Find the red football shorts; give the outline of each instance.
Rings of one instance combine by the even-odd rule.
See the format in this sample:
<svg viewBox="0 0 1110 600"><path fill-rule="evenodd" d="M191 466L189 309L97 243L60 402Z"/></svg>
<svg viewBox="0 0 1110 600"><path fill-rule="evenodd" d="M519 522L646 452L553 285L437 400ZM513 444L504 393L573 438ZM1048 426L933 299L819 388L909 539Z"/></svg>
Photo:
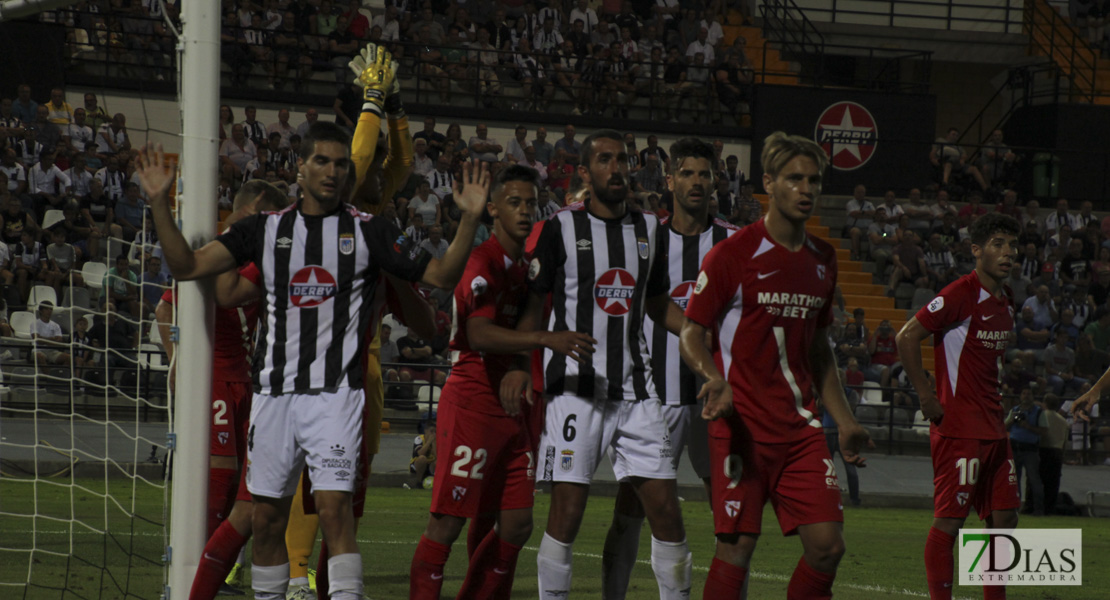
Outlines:
<svg viewBox="0 0 1110 600"><path fill-rule="evenodd" d="M251 409L252 387L251 382L235 382L212 379L212 419L210 433L210 455L238 457L242 461L246 460L248 426Z"/></svg>
<svg viewBox="0 0 1110 600"><path fill-rule="evenodd" d="M1021 505L1015 467L1010 446L1007 439L987 440L945 437L933 431L930 436L931 451L934 473L934 517L965 519L973 505L982 521L994 511L1016 509Z"/></svg>
<svg viewBox="0 0 1110 600"><path fill-rule="evenodd" d="M759 534L761 530L763 506L770 499L784 536L796 534L798 526L823 522L844 522L838 478L822 432L818 428L803 439L792 443L764 444L752 441L741 424L739 415L734 412L730 417L709 423L709 444L713 511L716 534Z"/></svg>
<svg viewBox="0 0 1110 600"><path fill-rule="evenodd" d="M448 397L451 391L448 386L441 397L437 418L437 454L443 463L435 471L431 512L467 518L473 518L483 513L532 507L535 483L535 457L534 446L528 423L522 418L488 414L459 406L460 402L474 400Z"/></svg>
<svg viewBox="0 0 1110 600"><path fill-rule="evenodd" d="M236 497L236 501L253 502L253 495L249 492L246 481L247 469L245 467L240 469L240 479Z"/></svg>

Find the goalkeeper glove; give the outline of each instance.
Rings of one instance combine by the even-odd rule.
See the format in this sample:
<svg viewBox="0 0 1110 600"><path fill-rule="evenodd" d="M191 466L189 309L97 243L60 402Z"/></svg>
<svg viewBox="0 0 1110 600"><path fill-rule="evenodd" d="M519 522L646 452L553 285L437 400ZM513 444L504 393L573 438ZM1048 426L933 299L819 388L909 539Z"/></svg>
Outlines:
<svg viewBox="0 0 1110 600"><path fill-rule="evenodd" d="M385 108L387 97L394 84L394 74L392 57L390 52L371 43L361 50L359 54L348 65L355 74L355 83L363 87L364 93L364 99L363 112L369 111L381 116Z"/></svg>

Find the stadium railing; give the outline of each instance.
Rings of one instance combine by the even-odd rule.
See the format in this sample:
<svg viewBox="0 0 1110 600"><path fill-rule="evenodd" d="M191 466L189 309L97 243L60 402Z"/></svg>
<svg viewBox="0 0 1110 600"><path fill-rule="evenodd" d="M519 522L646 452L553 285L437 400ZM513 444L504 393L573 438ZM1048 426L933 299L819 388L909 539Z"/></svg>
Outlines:
<svg viewBox="0 0 1110 600"><path fill-rule="evenodd" d="M809 20L820 22L888 27L921 28L984 33L1021 33L1022 29L1024 0L860 0L792 0L793 4L807 13ZM777 2L763 2L771 5Z"/></svg>

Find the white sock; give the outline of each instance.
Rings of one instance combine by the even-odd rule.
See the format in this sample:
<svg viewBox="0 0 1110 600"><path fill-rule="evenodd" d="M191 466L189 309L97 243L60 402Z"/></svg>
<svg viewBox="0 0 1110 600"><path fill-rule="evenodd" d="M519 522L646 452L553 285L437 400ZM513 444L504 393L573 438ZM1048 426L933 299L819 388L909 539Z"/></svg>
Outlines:
<svg viewBox="0 0 1110 600"><path fill-rule="evenodd" d="M685 539L680 542L663 542L652 536L652 544L651 563L658 583L660 600L686 600L690 598L690 593L692 574L692 556L688 549L687 543Z"/></svg>
<svg viewBox="0 0 1110 600"><path fill-rule="evenodd" d="M251 564L251 583L255 600L284 600L288 584L289 562L280 565L272 566L262 566L255 564Z"/></svg>
<svg viewBox="0 0 1110 600"><path fill-rule="evenodd" d="M362 560L359 553L348 553L332 557L328 560L329 578L330 582L329 589L329 599L334 600L362 600L363 584Z"/></svg>
<svg viewBox="0 0 1110 600"><path fill-rule="evenodd" d="M572 544L561 543L545 532L540 545L537 558L539 591L539 596L541 600L552 598L567 598L570 590L572 571Z"/></svg>
<svg viewBox="0 0 1110 600"><path fill-rule="evenodd" d="M603 598L607 600L623 600L626 595L632 570L638 553L643 517L633 517L614 512L614 518L606 538L603 553L602 564Z"/></svg>
<svg viewBox="0 0 1110 600"><path fill-rule="evenodd" d="M307 577L298 577L289 579L289 587L292 588L300 587L304 587L309 585L309 581Z"/></svg>

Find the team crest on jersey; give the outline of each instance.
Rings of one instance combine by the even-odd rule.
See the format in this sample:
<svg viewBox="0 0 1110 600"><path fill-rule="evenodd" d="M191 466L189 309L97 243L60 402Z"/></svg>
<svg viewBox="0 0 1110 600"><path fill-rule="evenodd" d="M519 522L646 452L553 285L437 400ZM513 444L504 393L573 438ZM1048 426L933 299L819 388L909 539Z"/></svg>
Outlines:
<svg viewBox="0 0 1110 600"><path fill-rule="evenodd" d="M672 299L684 312L695 287L695 282L691 281L683 281L676 286L670 293Z"/></svg>
<svg viewBox="0 0 1110 600"><path fill-rule="evenodd" d="M483 277L479 275L474 278L471 283L472 292L475 296L479 296L483 294L487 290L488 286L488 282Z"/></svg>
<svg viewBox="0 0 1110 600"><path fill-rule="evenodd" d="M958 492L956 495L956 499L959 506L965 506L969 499L969 492Z"/></svg>
<svg viewBox="0 0 1110 600"><path fill-rule="evenodd" d="M737 500L727 500L725 503L725 511L726 515L731 518L735 518L739 514L741 507L741 501Z"/></svg>
<svg viewBox="0 0 1110 600"><path fill-rule="evenodd" d="M619 268L612 268L599 276L595 288L595 298L598 305L605 313L614 316L623 316L631 310L633 296L636 284L635 279L629 271Z"/></svg>
<svg viewBox="0 0 1110 600"><path fill-rule="evenodd" d="M290 279L289 288L289 295L291 303L300 308L313 308L331 299L335 294L337 286L334 277L326 270L319 266L306 266L297 271Z"/></svg>
<svg viewBox="0 0 1110 600"><path fill-rule="evenodd" d="M817 276L819 280L824 280L826 273L826 266L822 264L818 264L816 267Z"/></svg>
<svg viewBox="0 0 1110 600"><path fill-rule="evenodd" d="M225 431L218 433L217 438L221 446L225 445L228 441L229 437L229 433Z"/></svg>
<svg viewBox="0 0 1110 600"><path fill-rule="evenodd" d="M929 303L928 308L930 313L935 313L943 308L944 304L944 298L941 296L937 296L934 300Z"/></svg>
<svg viewBox="0 0 1110 600"><path fill-rule="evenodd" d="M647 259L649 252L649 245L647 240L643 238L639 238L637 241L637 247L638 253L641 259Z"/></svg>
<svg viewBox="0 0 1110 600"><path fill-rule="evenodd" d="M339 249L342 254L349 255L353 253L355 248L355 239L354 234L346 233L339 235Z"/></svg>
<svg viewBox="0 0 1110 600"><path fill-rule="evenodd" d="M455 486L452 492L452 497L455 502L459 502L464 498L467 491L467 488L463 486Z"/></svg>
<svg viewBox="0 0 1110 600"><path fill-rule="evenodd" d="M569 472L573 467L573 460L574 450L562 450L561 453L561 469L565 472Z"/></svg>

